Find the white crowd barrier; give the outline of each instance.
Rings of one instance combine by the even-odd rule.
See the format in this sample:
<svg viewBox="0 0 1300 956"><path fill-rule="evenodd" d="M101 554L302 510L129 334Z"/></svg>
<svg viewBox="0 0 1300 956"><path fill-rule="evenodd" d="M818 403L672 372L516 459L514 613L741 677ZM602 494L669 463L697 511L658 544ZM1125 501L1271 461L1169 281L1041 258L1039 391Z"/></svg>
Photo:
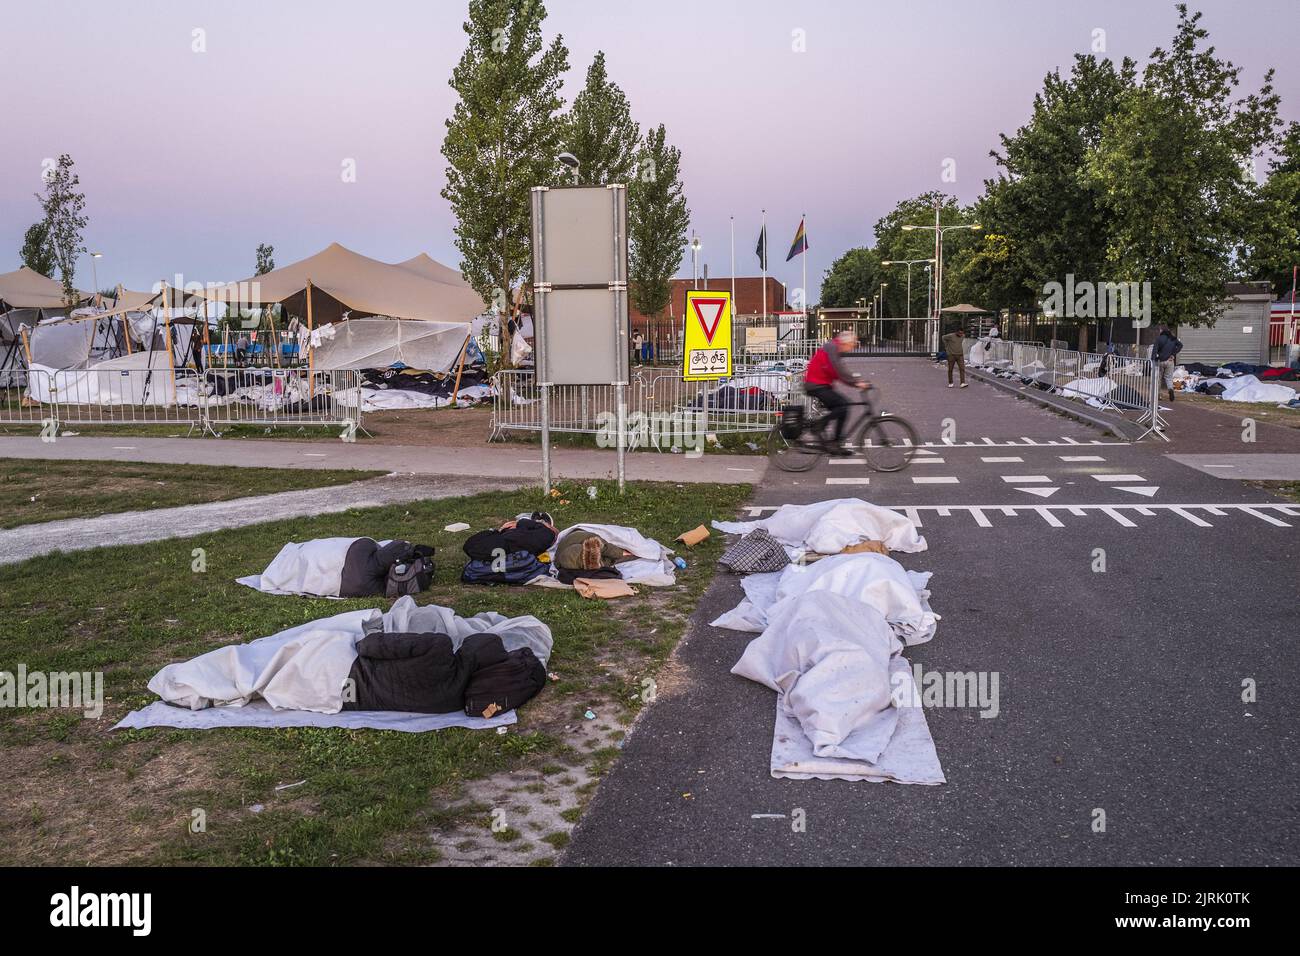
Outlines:
<svg viewBox="0 0 1300 956"><path fill-rule="evenodd" d="M3 389L0 405L0 424L108 425L187 425L214 433L222 426L247 425L274 427L306 425L337 426L350 438L361 425L361 374L354 370L309 371L305 368L279 369L210 369L202 373L188 368L57 370L31 368L26 387Z"/></svg>

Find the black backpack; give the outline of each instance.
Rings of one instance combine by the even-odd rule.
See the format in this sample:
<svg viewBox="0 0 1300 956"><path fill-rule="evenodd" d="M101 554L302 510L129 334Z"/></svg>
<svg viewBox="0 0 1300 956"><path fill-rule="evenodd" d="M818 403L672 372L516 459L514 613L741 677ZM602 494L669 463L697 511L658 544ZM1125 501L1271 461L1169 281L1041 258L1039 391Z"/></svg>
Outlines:
<svg viewBox="0 0 1300 956"><path fill-rule="evenodd" d="M433 560L434 549L430 546L416 545L411 548L409 554L391 564L388 568L385 585L385 597L390 598L417 594L429 588L435 573L435 566Z"/></svg>
<svg viewBox="0 0 1300 956"><path fill-rule="evenodd" d="M464 566L461 577L462 582L474 584L525 584L535 578L548 573L546 566L541 563L536 556L527 551L514 551L505 555L501 561L487 560L471 560Z"/></svg>

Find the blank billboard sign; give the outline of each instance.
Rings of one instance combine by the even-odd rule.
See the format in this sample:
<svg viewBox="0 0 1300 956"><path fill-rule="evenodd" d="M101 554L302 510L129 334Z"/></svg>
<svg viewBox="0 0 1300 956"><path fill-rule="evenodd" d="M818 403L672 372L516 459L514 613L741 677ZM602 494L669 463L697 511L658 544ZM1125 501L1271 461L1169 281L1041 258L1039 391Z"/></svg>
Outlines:
<svg viewBox="0 0 1300 956"><path fill-rule="evenodd" d="M628 377L626 187L619 185L584 187L535 187L532 191L534 313L537 376L539 384L624 384Z"/></svg>

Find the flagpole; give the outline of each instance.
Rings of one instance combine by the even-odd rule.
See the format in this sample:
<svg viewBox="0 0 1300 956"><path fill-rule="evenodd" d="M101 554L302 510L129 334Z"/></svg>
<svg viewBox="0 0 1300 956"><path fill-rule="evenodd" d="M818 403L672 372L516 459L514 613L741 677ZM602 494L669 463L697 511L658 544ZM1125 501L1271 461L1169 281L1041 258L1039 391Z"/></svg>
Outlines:
<svg viewBox="0 0 1300 956"><path fill-rule="evenodd" d="M761 266L762 270L762 293L763 315L762 320L765 322L767 315L767 289L766 285L767 269L767 253L766 234L765 230L766 226L766 212L764 208L762 211L762 226L761 230L762 244Z"/></svg>
<svg viewBox="0 0 1300 956"><path fill-rule="evenodd" d="M801 215L801 228L803 235L804 248L802 254L802 297L801 308L804 314L806 326L806 319L808 312L808 302L807 304L808 290L806 280L806 273L807 251L808 245L806 223L806 212Z"/></svg>
<svg viewBox="0 0 1300 956"><path fill-rule="evenodd" d="M734 316L734 311L737 307L736 299L735 278L735 249L734 216L731 216L730 222L731 284L732 309Z"/></svg>

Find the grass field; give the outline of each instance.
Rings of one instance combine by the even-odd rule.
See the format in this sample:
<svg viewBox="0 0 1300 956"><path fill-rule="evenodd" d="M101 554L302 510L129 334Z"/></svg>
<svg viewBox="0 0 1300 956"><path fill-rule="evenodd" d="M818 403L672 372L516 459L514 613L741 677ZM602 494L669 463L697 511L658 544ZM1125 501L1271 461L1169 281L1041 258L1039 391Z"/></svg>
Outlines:
<svg viewBox="0 0 1300 956"><path fill-rule="evenodd" d="M276 492L344 484L384 474L379 471L281 469L205 466L177 467L159 464L23 459L0 458L0 529L40 522L233 499Z"/></svg>
<svg viewBox="0 0 1300 956"><path fill-rule="evenodd" d="M455 520L483 528L540 505L540 491L482 495L278 522L187 539L45 557L0 568L0 670L104 671L105 711L99 719L84 718L80 711L0 708L0 746L8 780L0 799L0 864L208 863L266 865L433 862L440 856L431 835L452 824L486 827L496 794L481 791L484 776L511 769L564 777L568 767L602 771L618 753L614 747L583 751L565 731L590 709L617 726L629 724L642 704L638 691L671 651L711 576L722 545L717 534L686 556L690 565L673 589L642 589L636 597L609 603L584 600L572 592L538 588L465 586L458 582L463 537L440 530ZM153 701L146 682L164 664L353 608L387 606L382 599L335 601L265 595L235 584L234 577L260 571L284 543L323 535L403 536L438 548L436 582L418 602L445 604L464 616L487 610L539 616L554 631L553 682L519 712L520 722L505 735L459 729L423 734L333 729L109 731L122 714ZM588 519L630 525L667 544L684 529L735 513L748 486L632 484L621 499L609 482L564 486L545 504L561 526ZM529 836L548 854L568 838L556 832ZM195 809L206 813L205 832L189 832ZM194 548L205 550L206 571L194 572ZM487 834L491 840L528 841L513 832Z"/></svg>

